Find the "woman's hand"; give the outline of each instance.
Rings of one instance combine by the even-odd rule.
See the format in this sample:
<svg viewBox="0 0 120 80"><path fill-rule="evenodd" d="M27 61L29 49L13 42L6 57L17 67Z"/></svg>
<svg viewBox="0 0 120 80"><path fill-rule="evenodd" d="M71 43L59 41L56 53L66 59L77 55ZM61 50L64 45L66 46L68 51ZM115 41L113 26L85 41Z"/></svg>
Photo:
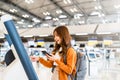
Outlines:
<svg viewBox="0 0 120 80"><path fill-rule="evenodd" d="M30 56L31 61L36 62L34 61L39 61L40 57L36 56Z"/></svg>
<svg viewBox="0 0 120 80"><path fill-rule="evenodd" d="M55 55L51 54L51 56L47 54L46 53L47 59L48 59L52 61L58 60L57 59L57 57Z"/></svg>

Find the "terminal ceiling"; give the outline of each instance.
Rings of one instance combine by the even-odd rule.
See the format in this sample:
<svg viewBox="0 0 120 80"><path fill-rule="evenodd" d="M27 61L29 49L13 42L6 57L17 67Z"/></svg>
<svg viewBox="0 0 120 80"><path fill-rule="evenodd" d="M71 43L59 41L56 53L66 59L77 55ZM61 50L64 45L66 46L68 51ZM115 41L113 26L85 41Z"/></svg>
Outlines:
<svg viewBox="0 0 120 80"><path fill-rule="evenodd" d="M48 26L52 27L57 26L62 24L63 25L74 25L91 24L95 24L112 23L119 23L120 21L120 0L0 0L0 15L7 14L5 13L12 15L15 22L17 28L21 28L36 27L44 27ZM88 39L88 37L83 38L86 39ZM78 37L75 39L79 39Z"/></svg>
<svg viewBox="0 0 120 80"><path fill-rule="evenodd" d="M109 23L115 23L120 21L119 19L120 17L120 0L0 0L0 15L7 13L11 14L14 18L15 22L16 20L18 25L19 23L19 27L27 27L24 25L25 26L20 26L20 24L24 24L28 22L30 24L34 26L28 26L30 27L43 26L47 26L47 24L41 25L44 23L48 23L49 26L56 26L61 24L72 25L89 24ZM21 21L23 22L20 22Z"/></svg>

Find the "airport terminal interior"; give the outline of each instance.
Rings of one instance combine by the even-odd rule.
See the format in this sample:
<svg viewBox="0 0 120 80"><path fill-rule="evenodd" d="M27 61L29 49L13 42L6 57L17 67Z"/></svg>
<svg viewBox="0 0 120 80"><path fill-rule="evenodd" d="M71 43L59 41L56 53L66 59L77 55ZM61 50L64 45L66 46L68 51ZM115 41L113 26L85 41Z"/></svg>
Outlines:
<svg viewBox="0 0 120 80"><path fill-rule="evenodd" d="M26 68L22 66L26 63L23 62L28 60L28 61L33 64L31 66L35 72L36 76L38 77L38 80L51 80L52 72L51 73L52 68L48 68L42 65L41 63L37 62L33 62L30 58L30 56L41 57L42 57L47 60L46 56L43 53L43 51L46 51L47 53L51 53L54 47L54 43L53 30L57 27L63 25L65 25L68 29L72 38L71 43L74 49L84 54L86 58L86 62L87 72L84 80L120 80L120 0L0 0L0 80L29 80L28 75L28 74L32 74L30 73L26 74ZM8 19L8 24L6 23L4 19ZM11 17L10 24L9 21L9 17ZM18 50L22 49L24 52ZM11 24L11 20L13 24L12 26ZM11 41L8 41L10 37ZM22 53L21 55L18 53ZM29 63L25 65L29 65ZM6 58L11 58L9 59Z"/></svg>

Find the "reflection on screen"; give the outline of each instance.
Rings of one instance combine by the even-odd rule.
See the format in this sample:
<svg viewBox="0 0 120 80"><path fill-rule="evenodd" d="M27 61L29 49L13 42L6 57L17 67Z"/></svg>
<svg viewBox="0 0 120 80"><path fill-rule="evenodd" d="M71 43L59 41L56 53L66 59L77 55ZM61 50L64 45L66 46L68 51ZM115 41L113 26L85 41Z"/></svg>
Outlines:
<svg viewBox="0 0 120 80"><path fill-rule="evenodd" d="M95 58L95 55L93 53L89 53L90 58Z"/></svg>
<svg viewBox="0 0 120 80"><path fill-rule="evenodd" d="M6 53L5 58L5 62L7 66L12 63L15 59L15 57L12 50L10 50Z"/></svg>

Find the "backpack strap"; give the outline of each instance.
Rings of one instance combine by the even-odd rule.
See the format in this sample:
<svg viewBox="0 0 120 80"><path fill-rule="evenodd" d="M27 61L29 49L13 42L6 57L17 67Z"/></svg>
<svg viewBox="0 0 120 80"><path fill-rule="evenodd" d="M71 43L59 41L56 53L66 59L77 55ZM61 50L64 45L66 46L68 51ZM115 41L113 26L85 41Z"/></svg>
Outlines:
<svg viewBox="0 0 120 80"><path fill-rule="evenodd" d="M64 64L67 64L67 55L66 53L63 57L63 60ZM74 80L74 76L71 74L68 75L68 80ZM73 49L74 49L74 48L73 47Z"/></svg>
<svg viewBox="0 0 120 80"><path fill-rule="evenodd" d="M75 52L77 53L77 57L76 66L76 72L80 71L81 60L80 56L81 58L80 53L81 52Z"/></svg>

